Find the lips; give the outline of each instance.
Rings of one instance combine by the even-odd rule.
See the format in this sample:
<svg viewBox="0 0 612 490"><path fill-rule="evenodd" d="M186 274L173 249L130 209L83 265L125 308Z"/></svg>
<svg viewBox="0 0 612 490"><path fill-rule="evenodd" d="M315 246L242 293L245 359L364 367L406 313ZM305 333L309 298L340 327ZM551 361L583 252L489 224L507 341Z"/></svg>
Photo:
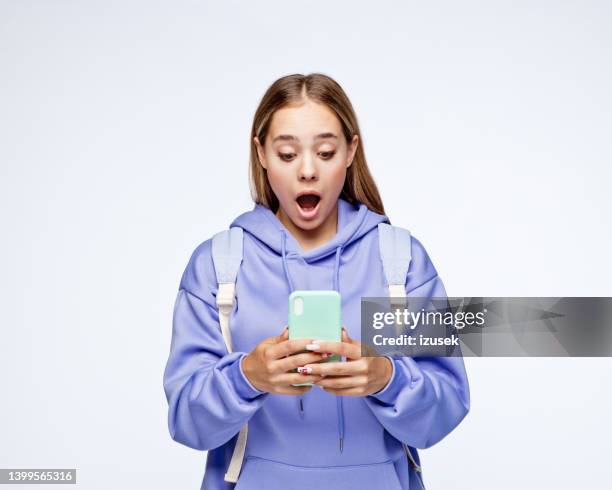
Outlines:
<svg viewBox="0 0 612 490"><path fill-rule="evenodd" d="M307 190L299 193L296 199L297 207L299 213L302 219L307 220L312 220L318 215L319 205L321 200L321 196L319 192L312 190Z"/></svg>
<svg viewBox="0 0 612 490"><path fill-rule="evenodd" d="M314 194L303 194L296 199L301 208L306 210L310 210L315 208L320 199L319 195Z"/></svg>

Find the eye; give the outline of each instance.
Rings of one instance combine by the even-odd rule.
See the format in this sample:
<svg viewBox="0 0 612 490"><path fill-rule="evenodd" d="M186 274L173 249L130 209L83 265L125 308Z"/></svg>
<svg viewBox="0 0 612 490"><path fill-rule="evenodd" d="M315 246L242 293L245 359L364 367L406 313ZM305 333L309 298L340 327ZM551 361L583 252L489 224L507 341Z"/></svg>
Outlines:
<svg viewBox="0 0 612 490"><path fill-rule="evenodd" d="M320 152L319 154L323 159L327 160L332 159L336 152L334 151L327 151L325 152Z"/></svg>
<svg viewBox="0 0 612 490"><path fill-rule="evenodd" d="M295 153L278 153L279 158L280 158L284 161L290 161L295 155Z"/></svg>

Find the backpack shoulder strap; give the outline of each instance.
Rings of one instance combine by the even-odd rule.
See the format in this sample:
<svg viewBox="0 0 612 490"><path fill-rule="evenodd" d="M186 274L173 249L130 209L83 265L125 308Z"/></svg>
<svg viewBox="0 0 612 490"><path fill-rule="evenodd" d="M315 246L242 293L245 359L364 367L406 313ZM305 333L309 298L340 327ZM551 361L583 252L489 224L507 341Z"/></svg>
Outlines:
<svg viewBox="0 0 612 490"><path fill-rule="evenodd" d="M386 223L379 223L378 227L379 245L380 255L391 298L399 298L401 301L393 301L393 303L402 303L402 298L406 297L405 287L408 270L411 259L411 235L409 230Z"/></svg>
<svg viewBox="0 0 612 490"><path fill-rule="evenodd" d="M212 255L218 286L216 301L219 311L219 317L222 334L229 354L233 352L233 345L230 327L230 318L235 299L235 285L239 268L243 258L243 230L239 227L231 227L230 229L221 231L214 235L212 239ZM229 465L224 477L225 481L236 483L238 479L244 458L248 433L248 427L246 423L240 430Z"/></svg>
<svg viewBox="0 0 612 490"><path fill-rule="evenodd" d="M389 294L392 304L404 307L406 306L406 293L405 289L406 279L410 263L412 258L411 253L411 235L409 230L386 223L379 223L378 227L380 256L389 290ZM418 461L418 453L415 447L416 459L412 454L410 448L407 444L402 443L406 456L417 472L421 472L422 469Z"/></svg>
<svg viewBox="0 0 612 490"><path fill-rule="evenodd" d="M238 272L243 256L243 228L233 227L219 232L212 237L212 255L218 286L218 290L216 298L216 303L219 309L219 318L223 337L229 353L233 352L233 346L229 324L230 315L234 305L235 295L235 284Z"/></svg>

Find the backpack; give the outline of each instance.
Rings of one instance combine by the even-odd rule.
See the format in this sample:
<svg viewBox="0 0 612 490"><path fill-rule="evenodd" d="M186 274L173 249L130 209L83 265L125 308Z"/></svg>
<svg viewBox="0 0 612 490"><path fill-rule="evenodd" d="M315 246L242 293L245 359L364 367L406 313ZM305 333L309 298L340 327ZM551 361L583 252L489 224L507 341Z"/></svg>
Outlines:
<svg viewBox="0 0 612 490"><path fill-rule="evenodd" d="M243 230L239 227L232 227L214 235L212 239L212 256L218 284L216 303L219 310L219 317L221 330L228 352L233 352L233 346L229 322L235 299L235 283L243 255ZM411 236L408 230L385 223L378 223L379 247L381 259L392 305L399 307L405 307L406 301L406 293L405 289L406 277L411 259ZM246 447L248 428L247 423L240 430L230 463L224 477L225 482L237 482L242 465ZM402 442L403 450L416 472L422 473L421 467L411 452L411 447ZM418 460L418 452L413 448Z"/></svg>

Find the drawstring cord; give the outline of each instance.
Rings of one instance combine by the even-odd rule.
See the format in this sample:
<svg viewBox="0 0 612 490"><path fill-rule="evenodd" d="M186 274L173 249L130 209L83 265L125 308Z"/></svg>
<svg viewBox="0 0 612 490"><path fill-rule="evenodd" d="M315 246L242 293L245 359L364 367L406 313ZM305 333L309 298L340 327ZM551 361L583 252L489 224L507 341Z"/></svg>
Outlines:
<svg viewBox="0 0 612 490"><path fill-rule="evenodd" d="M337 396L336 398L337 406L339 445L340 452L343 452L345 430L344 423L344 417L343 396ZM287 237L285 232L281 229L282 240L281 244L282 254L282 262L285 276L292 292L294 291L294 285L289 270L286 257L286 241ZM339 272L340 258L342 249L342 245L339 245L336 250L333 276L334 284L334 290L339 292ZM297 396L299 414L303 419L304 413L303 395Z"/></svg>
<svg viewBox="0 0 612 490"><path fill-rule="evenodd" d="M289 284L291 292L295 291L294 290L294 286L288 269L286 257L286 235L285 233L281 231L282 237L282 255L283 267L286 279Z"/></svg>
<svg viewBox="0 0 612 490"><path fill-rule="evenodd" d="M290 291L293 292L294 288L293 282L289 273L286 257L286 234L281 230L282 240L281 246L282 252L282 261L284 273L287 281L290 287ZM298 408L298 412L302 419L304 416L303 395L299 395L297 398Z"/></svg>
<svg viewBox="0 0 612 490"><path fill-rule="evenodd" d="M341 453L343 452L344 434L344 419L343 396L336 396L339 430L339 448ZM339 266L342 247L343 246L339 246L336 250L334 273L334 289L339 292Z"/></svg>

